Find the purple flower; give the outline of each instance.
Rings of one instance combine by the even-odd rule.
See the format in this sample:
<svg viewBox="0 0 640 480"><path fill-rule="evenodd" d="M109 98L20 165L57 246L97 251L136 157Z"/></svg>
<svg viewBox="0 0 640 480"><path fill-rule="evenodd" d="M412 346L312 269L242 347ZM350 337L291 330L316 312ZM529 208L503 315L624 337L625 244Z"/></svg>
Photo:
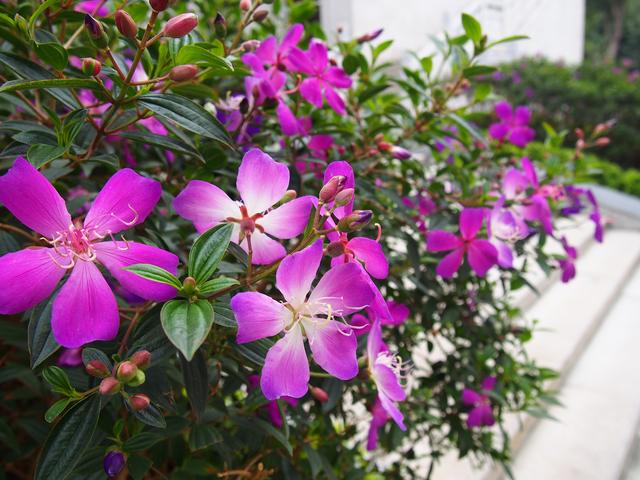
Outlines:
<svg viewBox="0 0 640 480"><path fill-rule="evenodd" d="M352 81L342 68L335 66L330 66L326 44L318 39L312 39L308 50L304 52L297 48L292 48L289 54L289 58L295 70L309 76L300 84L300 93L308 102L318 108L323 108L323 97L334 111L340 115L344 115L346 111L344 102L335 89L351 88Z"/></svg>
<svg viewBox="0 0 640 480"><path fill-rule="evenodd" d="M58 358L57 365L63 367L74 367L82 365L82 348L72 348L70 349L63 349L63 351Z"/></svg>
<svg viewBox="0 0 640 480"><path fill-rule="evenodd" d="M494 205L489 215L487 223L487 232L491 243L496 247L498 254L498 264L504 268L512 268L513 264L513 252L509 244L526 237L529 230L522 216L513 209L504 207L505 197L502 195Z"/></svg>
<svg viewBox="0 0 640 480"><path fill-rule="evenodd" d="M427 236L427 247L429 251L436 252L453 250L440 261L436 269L437 274L445 278L451 278L459 268L466 252L468 262L475 273L479 276L484 276L489 269L498 262L498 253L496 247L487 240L478 239L477 235L483 224L486 210L482 208L466 208L460 213L459 224L461 236L459 237L450 232L442 230L431 230Z"/></svg>
<svg viewBox="0 0 640 480"><path fill-rule="evenodd" d="M322 239L310 246L283 259L276 273L276 286L284 297L286 303L281 303L259 292L245 292L235 295L231 300L231 307L238 322L237 343L246 343L283 333L284 334L267 353L260 383L263 393L267 399L272 400L285 396L300 398L307 393L310 374L304 343L306 335L315 362L330 374L342 380L349 380L357 375L358 369L356 336L350 327L335 319L354 313L369 305L373 296L362 269L352 263L345 264L334 267L324 274L314 289L310 289L323 257Z"/></svg>
<svg viewBox="0 0 640 480"><path fill-rule="evenodd" d="M495 112L498 117L499 121L490 125L488 132L491 137L501 142L506 140L516 146L523 148L535 138L535 131L528 126L531 118L530 110L524 106L518 106L514 112L510 104L504 101L499 101L495 107Z"/></svg>
<svg viewBox="0 0 640 480"><path fill-rule="evenodd" d="M153 209L162 194L160 184L129 169L121 170L111 177L96 198L84 220L73 222L62 198L47 179L22 157L18 157L10 170L0 178L0 202L24 224L44 237L51 247L32 247L0 257L0 314L15 314L31 308L50 296L67 271L72 272L53 302L51 325L56 341L64 347L75 348L95 340L110 340L116 336L119 324L118 308L114 294L96 264L101 263L120 284L133 293L149 300L166 301L177 293L173 287L144 279L122 268L133 264L147 263L156 265L177 274L178 257L159 248L126 240L116 241L112 235L143 222Z"/></svg>
<svg viewBox="0 0 640 480"><path fill-rule="evenodd" d="M561 242L566 254L566 257L558 261L560 267L562 271L561 277L562 283L567 283L574 278L576 274L575 261L577 258L577 250L573 247L569 245L564 235L561 239Z"/></svg>
<svg viewBox="0 0 640 480"><path fill-rule="evenodd" d="M122 452L113 450L115 451L109 451L105 456L103 460L103 468L108 477L111 478L116 477L123 469L125 465L126 460Z"/></svg>
<svg viewBox="0 0 640 480"><path fill-rule="evenodd" d="M377 447L378 441L379 429L385 425L389 419L389 415L378 398L377 397L371 409L372 417L368 433L367 444L367 451L374 451Z"/></svg>
<svg viewBox="0 0 640 480"><path fill-rule="evenodd" d="M105 4L99 0L90 0L86 1L80 2L74 6L74 11L93 15L97 17L104 17L109 14L109 10ZM103 3L98 9L97 7L101 4L99 3Z"/></svg>
<svg viewBox="0 0 640 480"><path fill-rule="evenodd" d="M286 250L281 243L271 238L288 239L294 238L304 230L313 204L312 197L308 196L298 198L272 209L274 205L282 199L289 185L289 171L286 165L275 161L268 155L258 149L253 149L245 154L239 169L236 185L243 203L233 201L225 192L210 183L198 180L192 180L173 202L174 209L183 217L193 222L197 230L201 233L222 222L234 222L232 240L248 252L249 236L253 252L252 261L255 264L269 264L286 256Z"/></svg>
<svg viewBox="0 0 640 480"><path fill-rule="evenodd" d="M397 406L397 402L406 400L406 394L401 384L403 366L396 356L392 355L382 340L382 335L380 323L376 320L373 324L367 340L367 355L370 374L375 384L378 391L378 399L382 407L387 413L403 431L407 429L404 424L404 416Z"/></svg>
<svg viewBox="0 0 640 480"><path fill-rule="evenodd" d="M462 393L462 403L472 407L468 415L466 422L469 428L476 428L482 426L492 426L495 422L491 404L487 392L491 391L495 388L496 378L492 376L484 378L481 384L482 391L478 392L469 388L465 388Z"/></svg>

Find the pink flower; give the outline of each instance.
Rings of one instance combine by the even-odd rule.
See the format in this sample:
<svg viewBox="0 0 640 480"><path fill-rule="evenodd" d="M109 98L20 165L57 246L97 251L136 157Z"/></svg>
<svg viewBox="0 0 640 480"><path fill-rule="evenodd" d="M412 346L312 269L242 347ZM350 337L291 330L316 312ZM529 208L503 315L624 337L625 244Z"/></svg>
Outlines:
<svg viewBox="0 0 640 480"><path fill-rule="evenodd" d="M561 280L563 283L567 283L574 278L576 274L575 261L577 258L577 250L573 247L569 245L565 237L561 237L561 242L566 254L565 258L558 260L558 262L562 272L561 276Z"/></svg>
<svg viewBox="0 0 640 480"><path fill-rule="evenodd" d="M491 404L487 393L495 388L496 378L492 376L488 376L481 382L482 392L477 392L469 388L465 388L462 393L462 402L466 405L472 406L466 421L469 428L474 428L482 426L492 426L495 422Z"/></svg>
<svg viewBox="0 0 640 480"><path fill-rule="evenodd" d="M340 115L344 115L346 111L344 102L335 89L347 89L351 87L352 81L342 68L335 66L330 66L326 44L318 39L312 39L308 50L304 52L297 48L292 48L289 54L289 59L296 71L309 75L300 86L300 93L308 102L318 108L323 108L323 97L334 111Z"/></svg>
<svg viewBox="0 0 640 480"><path fill-rule="evenodd" d="M491 243L496 247L498 254L498 264L504 268L513 268L513 252L509 244L526 237L529 231L525 221L520 214L512 209L504 207L505 198L503 195L494 205L488 216L487 223L487 232Z"/></svg>
<svg viewBox="0 0 640 480"><path fill-rule="evenodd" d="M193 179L173 202L174 209L183 217L193 222L198 232L202 233L219 223L228 222L234 223L232 240L248 252L249 236L253 252L252 261L255 264L270 264L284 257L286 253L284 246L279 242L271 238L288 239L294 238L303 231L308 220L313 202L310 196L301 197L290 201L276 208L271 208L283 198L288 188L290 174L286 165L275 161L268 155L258 149L253 149L245 154L239 169L236 184L242 202L235 202L221 189L207 182Z"/></svg>
<svg viewBox="0 0 640 480"><path fill-rule="evenodd" d="M89 14L98 17L104 17L109 14L109 10L104 3L100 0L90 0L86 1L80 2L74 6L74 11ZM102 4L98 9L97 7L102 3Z"/></svg>
<svg viewBox="0 0 640 480"><path fill-rule="evenodd" d="M245 292L235 295L231 300L231 306L238 324L237 343L246 343L283 333L284 334L267 353L261 377L261 388L266 398L272 400L285 396L300 398L306 394L310 376L309 365L304 346L304 336L308 338L312 354L316 363L330 374L342 380L349 380L357 375L358 369L356 336L349 326L335 319L357 312L368 305L373 296L361 268L351 263L334 267L324 274L314 289L310 289L323 257L322 239L310 246L283 259L276 273L276 285L287 303L281 303L259 292Z"/></svg>
<svg viewBox="0 0 640 480"><path fill-rule="evenodd" d="M534 139L535 135L535 131L528 126L531 118L530 110L524 106L518 106L514 112L511 106L508 102L502 101L496 104L495 108L495 112L498 117L499 121L489 126L488 132L491 137L501 142L506 140L515 145L522 148Z"/></svg>
<svg viewBox="0 0 640 480"><path fill-rule="evenodd" d="M58 358L57 365L63 367L74 367L82 365L82 348L73 348L71 349L64 349Z"/></svg>
<svg viewBox="0 0 640 480"><path fill-rule="evenodd" d="M32 247L0 257L0 314L14 314L27 310L50 296L67 271L72 272L54 300L51 322L55 340L64 347L75 348L95 340L110 340L117 334L119 323L118 307L113 293L96 264L101 263L121 285L133 293L149 300L164 301L175 296L176 290L172 287L144 279L122 268L133 264L148 263L156 265L176 274L178 259L175 255L158 248L135 242L114 240L113 235L143 222L153 209L160 197L161 187L158 182L141 176L129 169L121 170L111 177L94 201L84 220L73 222L62 198L45 177L23 158L19 156L10 170L0 178L0 202L24 224L44 237L51 247Z"/></svg>
<svg viewBox="0 0 640 480"><path fill-rule="evenodd" d="M379 429L385 425L389 419L389 415L382 405L379 398L376 399L371 409L372 417L368 433L367 444L367 451L373 451L377 448L378 442Z"/></svg>
<svg viewBox="0 0 640 480"><path fill-rule="evenodd" d="M458 270L465 254L472 269L479 276L484 276L489 269L497 263L498 253L495 246L491 244L488 240L478 239L477 235L483 224L485 213L483 208L466 208L460 213L459 225L461 236L459 237L450 232L442 230L433 230L428 233L427 240L427 247L429 251L436 252L453 250L440 261L436 269L437 274L445 278L451 278Z"/></svg>

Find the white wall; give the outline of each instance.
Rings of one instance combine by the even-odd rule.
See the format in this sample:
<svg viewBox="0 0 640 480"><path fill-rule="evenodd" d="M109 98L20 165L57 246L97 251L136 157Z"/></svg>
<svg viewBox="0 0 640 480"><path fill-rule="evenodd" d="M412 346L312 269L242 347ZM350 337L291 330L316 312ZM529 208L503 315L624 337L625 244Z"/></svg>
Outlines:
<svg viewBox="0 0 640 480"><path fill-rule="evenodd" d="M488 53L485 62L492 63L540 54L552 60L559 60L570 64L582 62L584 46L584 30L585 0L320 0L322 25L330 38L338 37L345 39L352 38L381 27L385 29L382 38L395 40L390 55L396 59L408 51L416 51L422 54L430 53L433 49L430 37L441 34L445 31L452 35L462 33L460 18L462 11L471 14L480 21L490 40L517 34L528 35L531 39L498 46L493 53Z"/></svg>

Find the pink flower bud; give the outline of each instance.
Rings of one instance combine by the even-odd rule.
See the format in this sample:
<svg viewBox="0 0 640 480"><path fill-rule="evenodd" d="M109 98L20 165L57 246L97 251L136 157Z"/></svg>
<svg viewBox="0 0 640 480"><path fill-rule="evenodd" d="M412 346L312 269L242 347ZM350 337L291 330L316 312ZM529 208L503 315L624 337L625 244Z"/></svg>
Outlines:
<svg viewBox="0 0 640 480"><path fill-rule="evenodd" d="M578 139L576 143L576 147L578 150L582 150L585 148L586 144L584 140L582 139Z"/></svg>
<svg viewBox="0 0 640 480"><path fill-rule="evenodd" d="M339 207L347 205L354 199L354 190L352 187L339 191L335 197L334 202L335 206Z"/></svg>
<svg viewBox="0 0 640 480"><path fill-rule="evenodd" d="M129 359L129 361L140 369L144 370L150 366L151 358L151 353L146 350L141 350L134 353Z"/></svg>
<svg viewBox="0 0 640 480"><path fill-rule="evenodd" d="M100 73L101 69L101 65L99 61L95 59L91 58L82 58L82 70L85 75L96 76Z"/></svg>
<svg viewBox="0 0 640 480"><path fill-rule="evenodd" d="M150 404L150 399L147 395L143 394L133 394L128 400L129 404L134 411L138 411L146 409Z"/></svg>
<svg viewBox="0 0 640 480"><path fill-rule="evenodd" d="M298 193L294 190L287 190L280 201L280 203L285 203L290 201L296 198Z"/></svg>
<svg viewBox="0 0 640 480"><path fill-rule="evenodd" d="M99 391L101 395L112 395L116 393L120 390L121 386L120 382L116 378L112 377L107 377L102 380L99 386Z"/></svg>
<svg viewBox="0 0 640 480"><path fill-rule="evenodd" d="M594 130L594 134L597 135L601 134L608 130L610 126L605 123L600 123L598 124L597 124Z"/></svg>
<svg viewBox="0 0 640 480"><path fill-rule="evenodd" d="M136 375L138 371L138 367L130 361L124 361L118 366L116 374L116 378L120 381L127 382L133 379Z"/></svg>
<svg viewBox="0 0 640 480"><path fill-rule="evenodd" d="M399 146L392 146L390 150L391 154L394 158L403 160L407 159L411 157L411 152Z"/></svg>
<svg viewBox="0 0 640 480"><path fill-rule="evenodd" d="M595 145L600 146L605 146L609 144L610 144L610 138L608 137L600 137L602 138L598 138L595 142Z"/></svg>
<svg viewBox="0 0 640 480"><path fill-rule="evenodd" d="M184 13L170 19L165 25L163 29L163 32L165 36L173 38L181 38L189 34L198 24L198 17L192 13Z"/></svg>
<svg viewBox="0 0 640 480"><path fill-rule="evenodd" d="M239 8L243 11L248 11L252 8L252 4L251 0L241 0L239 4Z"/></svg>
<svg viewBox="0 0 640 480"><path fill-rule="evenodd" d="M339 175L331 178L322 188L319 193L319 200L324 203L332 202L336 196L343 188L346 181L346 176Z"/></svg>
<svg viewBox="0 0 640 480"><path fill-rule="evenodd" d="M100 360L92 360L86 364L85 370L89 375L94 377L103 378L107 377L111 374L109 370Z"/></svg>
<svg viewBox="0 0 640 480"><path fill-rule="evenodd" d="M389 143L383 140L381 140L377 142L377 148L381 151L390 151L393 146Z"/></svg>
<svg viewBox="0 0 640 480"><path fill-rule="evenodd" d="M583 129L580 128L576 128L574 131L576 136L580 139L583 139L584 137L584 133Z"/></svg>
<svg viewBox="0 0 640 480"><path fill-rule="evenodd" d="M333 258L338 257L345 254L345 246L340 240L331 242L326 248L327 255Z"/></svg>
<svg viewBox="0 0 640 480"><path fill-rule="evenodd" d="M382 28L381 28L365 34L357 38L356 40L358 43L362 43L369 42L374 40L382 34L383 30Z"/></svg>
<svg viewBox="0 0 640 480"><path fill-rule="evenodd" d="M137 26L134 20L128 13L123 10L118 10L115 15L115 23L118 30L124 37L133 39L137 36L138 30Z"/></svg>
<svg viewBox="0 0 640 480"><path fill-rule="evenodd" d="M253 39L243 42L240 46L240 47L243 51L248 52L252 52L256 50L260 45L260 41L258 40Z"/></svg>
<svg viewBox="0 0 640 480"><path fill-rule="evenodd" d="M198 68L196 65L188 64L186 65L180 65L173 67L169 74L170 79L176 82L181 82L193 79L198 73Z"/></svg>
<svg viewBox="0 0 640 480"><path fill-rule="evenodd" d="M358 230L366 226L371 220L373 216L372 211L368 210L356 210L349 215L344 217L339 221L337 226L339 231L344 232L353 232Z"/></svg>
<svg viewBox="0 0 640 480"><path fill-rule="evenodd" d="M169 0L149 0L150 5L154 11L159 12L161 12L167 9L169 2Z"/></svg>
<svg viewBox="0 0 640 480"><path fill-rule="evenodd" d="M269 11L265 9L261 9L254 12L253 17L252 17L254 21L260 23L264 21L267 17L269 13Z"/></svg>
<svg viewBox="0 0 640 480"><path fill-rule="evenodd" d="M328 401L329 400L329 396L326 391L318 387L311 387L310 390L313 397L318 401L322 403L324 403Z"/></svg>

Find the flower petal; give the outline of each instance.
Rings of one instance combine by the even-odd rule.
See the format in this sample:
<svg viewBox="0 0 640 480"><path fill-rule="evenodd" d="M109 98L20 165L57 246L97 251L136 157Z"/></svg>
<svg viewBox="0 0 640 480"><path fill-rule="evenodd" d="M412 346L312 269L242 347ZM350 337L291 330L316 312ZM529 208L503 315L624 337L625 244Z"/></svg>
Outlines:
<svg viewBox="0 0 640 480"><path fill-rule="evenodd" d="M270 401L285 396L300 398L307 393L310 375L309 364L306 355L302 333L300 327L296 326L274 345L267 353L261 377L261 388L265 397Z"/></svg>
<svg viewBox="0 0 640 480"><path fill-rule="evenodd" d="M313 38L310 42L307 54L309 59L313 66L315 72L319 73L323 72L326 68L328 64L328 54L327 45L323 41Z"/></svg>
<svg viewBox="0 0 640 480"><path fill-rule="evenodd" d="M117 303L114 295L102 274L92 262L78 260L70 276L56 297L53 304L51 323L55 339L61 345L68 348L75 348L96 340L111 340L118 334L119 318Z"/></svg>
<svg viewBox="0 0 640 480"><path fill-rule="evenodd" d="M255 54L262 62L264 64L270 65L274 64L276 60L277 44L277 39L272 35L261 41L259 47L256 49Z"/></svg>
<svg viewBox="0 0 640 480"><path fill-rule="evenodd" d="M318 239L315 243L299 252L287 256L281 263L276 272L276 285L278 289L283 295L286 300L296 309L302 306L316 276L323 255L322 240Z"/></svg>
<svg viewBox="0 0 640 480"><path fill-rule="evenodd" d="M237 343L245 343L254 341L260 339L273 336L283 331L287 322L292 320L291 312L283 305L268 296L258 292L244 292L235 295L231 300L230 304L236 318L238 326L237 337L236 339Z"/></svg>
<svg viewBox="0 0 640 480"><path fill-rule="evenodd" d="M322 108L323 104L322 89L322 85L320 80L314 77L310 77L305 79L300 86L300 92L303 97L310 103L318 108Z"/></svg>
<svg viewBox="0 0 640 480"><path fill-rule="evenodd" d="M464 253L464 248L457 248L443 258L439 263L436 268L436 273L444 278L451 278L458 270L462 262Z"/></svg>
<svg viewBox="0 0 640 480"><path fill-rule="evenodd" d="M303 324L315 362L326 371L332 375L342 380L348 380L353 378L357 375L359 370L356 352L357 348L357 339L355 334L349 326L337 321L327 321L323 319L312 321L302 319Z"/></svg>
<svg viewBox="0 0 640 480"><path fill-rule="evenodd" d="M408 306L391 300L387 302L387 304L390 312L393 319L393 325L399 325L403 323L409 317L410 313ZM382 324L385 324L384 320Z"/></svg>
<svg viewBox="0 0 640 480"><path fill-rule="evenodd" d="M480 394L473 390L468 388L465 388L462 393L461 398L463 404L468 405L473 405L480 401L482 398Z"/></svg>
<svg viewBox="0 0 640 480"><path fill-rule="evenodd" d="M488 240L474 240L468 247L467 255L468 261L471 267L478 276L484 276L491 267L497 264L498 258L498 252L494 245L492 245Z"/></svg>
<svg viewBox="0 0 640 480"><path fill-rule="evenodd" d="M460 214L459 225L462 238L466 240L473 240L482 226L485 215L485 209L481 208L465 208Z"/></svg>
<svg viewBox="0 0 640 480"><path fill-rule="evenodd" d="M380 401L382 406L385 410L398 426L401 430L405 431L406 427L404 424L404 417L403 415L395 403L388 397L383 393L379 391L378 397Z"/></svg>
<svg viewBox="0 0 640 480"><path fill-rule="evenodd" d="M253 253L252 260L252 264L259 265L266 265L274 262L286 256L286 250L282 244L257 230L255 230L251 236L251 240ZM248 253L248 243L246 239L239 245Z"/></svg>
<svg viewBox="0 0 640 480"><path fill-rule="evenodd" d="M162 188L159 182L142 176L130 169L123 169L114 174L106 183L94 201L84 221L84 227L94 229L99 233L103 235L108 232L114 233L127 229L144 221L154 208L161 196Z"/></svg>
<svg viewBox="0 0 640 480"><path fill-rule="evenodd" d="M0 314L14 314L22 312L36 305L48 297L65 274L65 270L54 263L51 256L56 257L59 262L64 265L70 263L66 259L59 257L53 249L36 247L13 252L0 257Z"/></svg>
<svg viewBox="0 0 640 480"><path fill-rule="evenodd" d="M279 123L281 127L282 133L287 136L293 136L299 134L298 120L290 109L284 101L280 100L276 109L277 118Z"/></svg>
<svg viewBox="0 0 640 480"><path fill-rule="evenodd" d="M279 48L281 53L286 54L294 47L298 44L304 33L304 27L301 23L297 23L292 25L283 37Z"/></svg>
<svg viewBox="0 0 640 480"><path fill-rule="evenodd" d="M305 52L294 46L289 52L288 59L291 64L292 70L303 73L310 74L308 75L314 74L313 70L313 66L310 60Z"/></svg>
<svg viewBox="0 0 640 480"><path fill-rule="evenodd" d="M380 279L384 279L388 276L389 270L389 264L379 243L371 239L363 237L357 237L349 240L347 247L353 251L357 259L363 262L366 270L373 278Z"/></svg>
<svg viewBox="0 0 640 480"><path fill-rule="evenodd" d="M352 79L345 72L342 68L336 67L330 67L323 76L324 80L331 84L333 87L340 88L350 88L352 84Z"/></svg>
<svg viewBox="0 0 640 480"><path fill-rule="evenodd" d="M245 154L238 172L237 183L237 189L250 214L262 213L279 201L284 195L288 187L289 181L289 171L286 165L275 161L268 155L259 149L255 148Z"/></svg>
<svg viewBox="0 0 640 480"><path fill-rule="evenodd" d="M406 393L402 387L396 374L389 366L378 363L373 366L373 373L375 381L379 391L383 392L387 396L394 401L402 401L406 399Z"/></svg>
<svg viewBox="0 0 640 480"><path fill-rule="evenodd" d="M446 251L455 249L461 246L461 241L456 235L450 232L442 230L433 230L428 232L427 237L427 245L428 251L433 252Z"/></svg>
<svg viewBox="0 0 640 480"><path fill-rule="evenodd" d="M332 268L326 272L312 292L307 302L311 309L317 309L327 314L330 306L332 315L343 316L356 312L369 305L373 299L373 293L369 285L367 275L360 266L353 263L347 263Z"/></svg>
<svg viewBox="0 0 640 480"><path fill-rule="evenodd" d="M6 174L0 177L0 204L4 205L18 220L31 229L49 238L55 238L57 232L66 231L71 224L71 218L67 210L63 199L47 179L24 158L18 157Z"/></svg>
<svg viewBox="0 0 640 480"><path fill-rule="evenodd" d="M291 239L301 234L308 223L313 202L311 196L304 196L290 201L272 210L256 222L265 229L265 232L275 237L283 239Z"/></svg>
<svg viewBox="0 0 640 480"><path fill-rule="evenodd" d="M135 264L151 264L163 268L176 276L179 258L174 254L157 247L135 242L109 241L93 244L98 260L108 269L111 274L127 291L147 300L165 301L174 297L178 293L174 287L161 283L145 279L123 268Z"/></svg>
<svg viewBox="0 0 640 480"><path fill-rule="evenodd" d="M346 114L346 109L344 101L340 95L330 86L326 83L324 86L324 94L328 104L337 114L342 115Z"/></svg>
<svg viewBox="0 0 640 480"><path fill-rule="evenodd" d="M219 188L207 182L196 180L192 180L188 184L173 201L173 207L180 216L193 222L197 230L202 233L229 217L240 217L240 213L239 206L223 191Z"/></svg>

